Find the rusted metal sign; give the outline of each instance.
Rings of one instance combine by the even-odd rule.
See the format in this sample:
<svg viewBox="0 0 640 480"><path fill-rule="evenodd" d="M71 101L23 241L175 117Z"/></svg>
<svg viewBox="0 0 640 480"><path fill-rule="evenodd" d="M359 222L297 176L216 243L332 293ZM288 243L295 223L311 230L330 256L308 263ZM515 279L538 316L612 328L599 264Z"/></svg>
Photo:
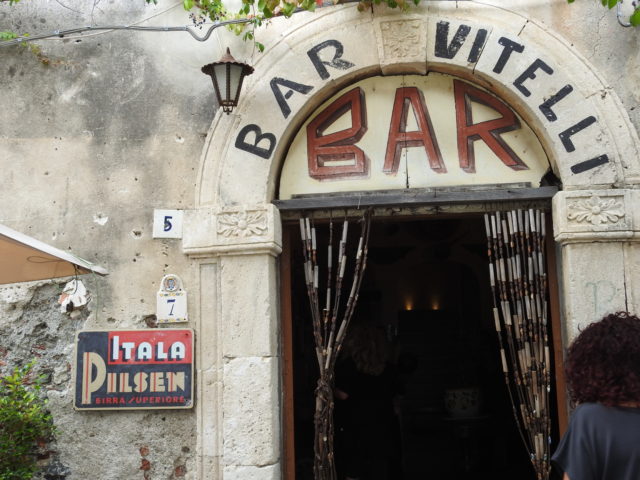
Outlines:
<svg viewBox="0 0 640 480"><path fill-rule="evenodd" d="M100 410L189 408L193 407L193 333L191 329L143 329L137 330L85 331L78 333L76 343L76 359L74 408L81 410Z"/></svg>

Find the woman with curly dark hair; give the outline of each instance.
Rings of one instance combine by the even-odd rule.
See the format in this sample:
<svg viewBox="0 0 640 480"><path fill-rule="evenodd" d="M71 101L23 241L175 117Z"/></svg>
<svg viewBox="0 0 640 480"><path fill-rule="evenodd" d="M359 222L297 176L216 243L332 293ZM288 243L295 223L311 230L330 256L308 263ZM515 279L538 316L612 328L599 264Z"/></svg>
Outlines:
<svg viewBox="0 0 640 480"><path fill-rule="evenodd" d="M572 415L569 427L553 456L553 463L564 472L563 480L640 480L640 318L627 312L606 315L602 320L591 324L577 336L569 348L566 360L566 374L571 399L578 404Z"/></svg>

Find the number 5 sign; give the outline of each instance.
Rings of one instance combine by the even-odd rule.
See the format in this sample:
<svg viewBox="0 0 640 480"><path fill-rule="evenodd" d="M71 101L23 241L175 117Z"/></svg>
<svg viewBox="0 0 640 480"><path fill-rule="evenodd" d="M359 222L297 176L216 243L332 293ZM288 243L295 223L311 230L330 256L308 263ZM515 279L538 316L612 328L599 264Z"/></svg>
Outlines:
<svg viewBox="0 0 640 480"><path fill-rule="evenodd" d="M156 314L158 323L176 323L188 321L187 308L187 293L183 288L181 279L175 275L167 275L162 278L160 289L157 293L157 305Z"/></svg>
<svg viewBox="0 0 640 480"><path fill-rule="evenodd" d="M153 238L182 238L182 230L183 210L159 210L154 210L153 234Z"/></svg>

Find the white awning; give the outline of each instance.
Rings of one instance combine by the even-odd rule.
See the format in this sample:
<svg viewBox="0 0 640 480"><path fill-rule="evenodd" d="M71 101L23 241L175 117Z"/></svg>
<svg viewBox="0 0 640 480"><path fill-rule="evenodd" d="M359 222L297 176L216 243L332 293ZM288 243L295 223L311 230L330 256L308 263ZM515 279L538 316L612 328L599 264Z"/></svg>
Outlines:
<svg viewBox="0 0 640 480"><path fill-rule="evenodd" d="M107 270L101 267L69 253L58 249L0 224L0 284L4 284L49 279L93 272L102 275L108 275Z"/></svg>

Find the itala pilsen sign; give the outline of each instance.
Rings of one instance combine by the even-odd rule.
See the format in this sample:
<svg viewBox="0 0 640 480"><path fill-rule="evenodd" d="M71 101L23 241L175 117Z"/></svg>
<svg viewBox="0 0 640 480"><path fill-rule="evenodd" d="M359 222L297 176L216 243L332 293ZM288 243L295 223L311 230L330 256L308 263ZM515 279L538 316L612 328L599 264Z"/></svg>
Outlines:
<svg viewBox="0 0 640 480"><path fill-rule="evenodd" d="M193 331L189 329L178 330L170 329L145 329L139 330L88 331L78 332L76 347L75 391L74 407L81 410L175 408L191 408L193 403Z"/></svg>

